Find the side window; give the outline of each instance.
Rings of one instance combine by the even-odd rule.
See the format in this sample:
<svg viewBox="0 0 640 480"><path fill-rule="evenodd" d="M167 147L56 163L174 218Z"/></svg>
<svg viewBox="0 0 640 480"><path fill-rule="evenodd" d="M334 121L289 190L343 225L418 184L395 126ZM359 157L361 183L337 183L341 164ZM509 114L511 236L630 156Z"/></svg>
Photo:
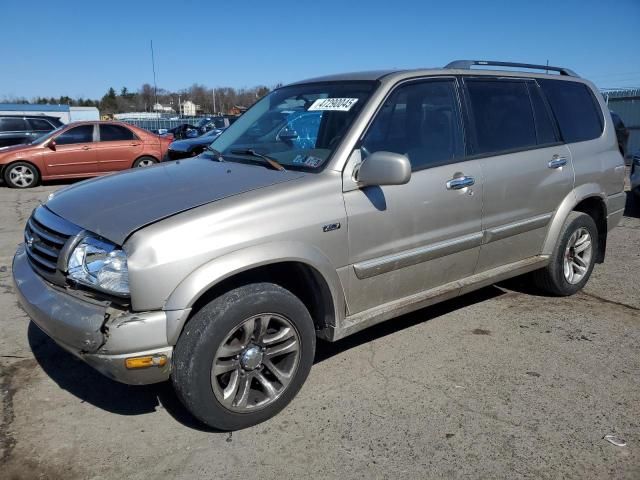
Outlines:
<svg viewBox="0 0 640 480"><path fill-rule="evenodd" d="M548 108L537 85L530 83L529 88L534 114L537 139L538 144L542 145L554 143L558 141L553 121Z"/></svg>
<svg viewBox="0 0 640 480"><path fill-rule="evenodd" d="M407 84L396 89L385 103L370 126L361 144L365 152L388 151L407 155L414 171L446 164L464 156L464 147L461 124L461 120L456 91L456 84L454 80L434 80Z"/></svg>
<svg viewBox="0 0 640 480"><path fill-rule="evenodd" d="M47 132L53 130L54 128L49 122L43 119L31 118L28 120L32 130L37 131L42 131Z"/></svg>
<svg viewBox="0 0 640 480"><path fill-rule="evenodd" d="M93 142L93 125L82 125L66 131L60 135L55 139L57 145L80 144L85 143L89 143Z"/></svg>
<svg viewBox="0 0 640 480"><path fill-rule="evenodd" d="M527 82L506 80L465 79L474 129L473 154L494 153L508 150L523 149L536 146L537 142L535 125L532 107L527 88Z"/></svg>
<svg viewBox="0 0 640 480"><path fill-rule="evenodd" d="M546 80L539 80L541 87L548 99L559 126L563 139L567 143L579 142L597 138L602 134L603 126L603 115L592 93L586 85L576 82L544 79Z"/></svg>
<svg viewBox="0 0 640 480"><path fill-rule="evenodd" d="M100 141L123 141L132 140L136 139L136 138L132 131L123 126L115 125L103 124L99 124L100 136Z"/></svg>
<svg viewBox="0 0 640 480"><path fill-rule="evenodd" d="M24 119L20 118L5 117L5 118L0 119L0 131L6 132L23 131L29 130L28 129L27 125Z"/></svg>

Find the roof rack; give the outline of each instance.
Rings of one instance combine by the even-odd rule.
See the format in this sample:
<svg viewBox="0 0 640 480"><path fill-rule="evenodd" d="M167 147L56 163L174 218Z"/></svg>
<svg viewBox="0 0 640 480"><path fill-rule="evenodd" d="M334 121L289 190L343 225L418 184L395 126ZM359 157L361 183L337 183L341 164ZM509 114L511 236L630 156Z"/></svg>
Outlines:
<svg viewBox="0 0 640 480"><path fill-rule="evenodd" d="M557 67L546 65L542 65L519 63L493 61L477 60L457 60L452 62L451 62L444 67L446 69L471 69L471 66L477 65L486 66L495 66L520 68L555 71L562 75L576 77L580 77L576 73L569 69L562 67Z"/></svg>

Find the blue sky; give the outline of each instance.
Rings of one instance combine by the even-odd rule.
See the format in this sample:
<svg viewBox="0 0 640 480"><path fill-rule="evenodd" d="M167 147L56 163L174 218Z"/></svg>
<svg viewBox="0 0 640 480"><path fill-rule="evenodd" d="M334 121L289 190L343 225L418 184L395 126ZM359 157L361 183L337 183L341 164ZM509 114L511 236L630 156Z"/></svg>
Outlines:
<svg viewBox="0 0 640 480"><path fill-rule="evenodd" d="M110 86L135 90L144 82L152 83L149 41L154 40L158 86L174 90L200 83L211 86L249 87L261 84L272 85L335 72L375 69L441 66L456 58L476 58L564 65L593 80L600 87L640 86L640 0L595 1L591 0L431 1L426 0L362 1L306 0L152 1L24 1L4 0L0 9L0 96L32 97L37 95L100 98Z"/></svg>

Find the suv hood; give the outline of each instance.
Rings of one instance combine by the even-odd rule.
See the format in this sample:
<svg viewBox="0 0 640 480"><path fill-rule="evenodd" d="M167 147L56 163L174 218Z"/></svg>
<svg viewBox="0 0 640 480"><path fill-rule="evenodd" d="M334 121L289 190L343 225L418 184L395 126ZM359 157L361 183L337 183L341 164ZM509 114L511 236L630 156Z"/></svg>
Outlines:
<svg viewBox="0 0 640 480"><path fill-rule="evenodd" d="M140 228L176 214L220 199L303 177L303 172L270 170L262 166L225 162L218 162L204 158L195 158L185 161L169 162L150 167L134 169L72 185L54 193L46 203L46 207L56 214L79 226L119 245L123 244L127 237Z"/></svg>

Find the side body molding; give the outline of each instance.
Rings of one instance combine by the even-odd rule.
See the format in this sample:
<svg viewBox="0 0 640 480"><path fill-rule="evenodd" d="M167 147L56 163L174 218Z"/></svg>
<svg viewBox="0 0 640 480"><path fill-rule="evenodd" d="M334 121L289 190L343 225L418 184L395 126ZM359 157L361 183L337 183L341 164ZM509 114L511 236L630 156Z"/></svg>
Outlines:
<svg viewBox="0 0 640 480"><path fill-rule="evenodd" d="M563 200L553 216L551 220L546 239L542 251L542 255L551 255L559 238L560 231L568 215L582 200L592 197L596 197L603 201L606 206L606 195L602 190L601 186L595 183L587 183L577 187L568 194Z"/></svg>
<svg viewBox="0 0 640 480"><path fill-rule="evenodd" d="M336 270L329 260L320 250L313 246L299 242L277 242L258 245L236 251L212 260L196 269L179 284L166 301L163 309L167 311L189 311L198 298L209 289L220 282L237 274L257 267L284 262L299 262L315 269L323 278L327 284L333 300L335 322L339 324L345 316L345 300L344 291ZM167 335L170 342L177 340L188 315L168 316Z"/></svg>

